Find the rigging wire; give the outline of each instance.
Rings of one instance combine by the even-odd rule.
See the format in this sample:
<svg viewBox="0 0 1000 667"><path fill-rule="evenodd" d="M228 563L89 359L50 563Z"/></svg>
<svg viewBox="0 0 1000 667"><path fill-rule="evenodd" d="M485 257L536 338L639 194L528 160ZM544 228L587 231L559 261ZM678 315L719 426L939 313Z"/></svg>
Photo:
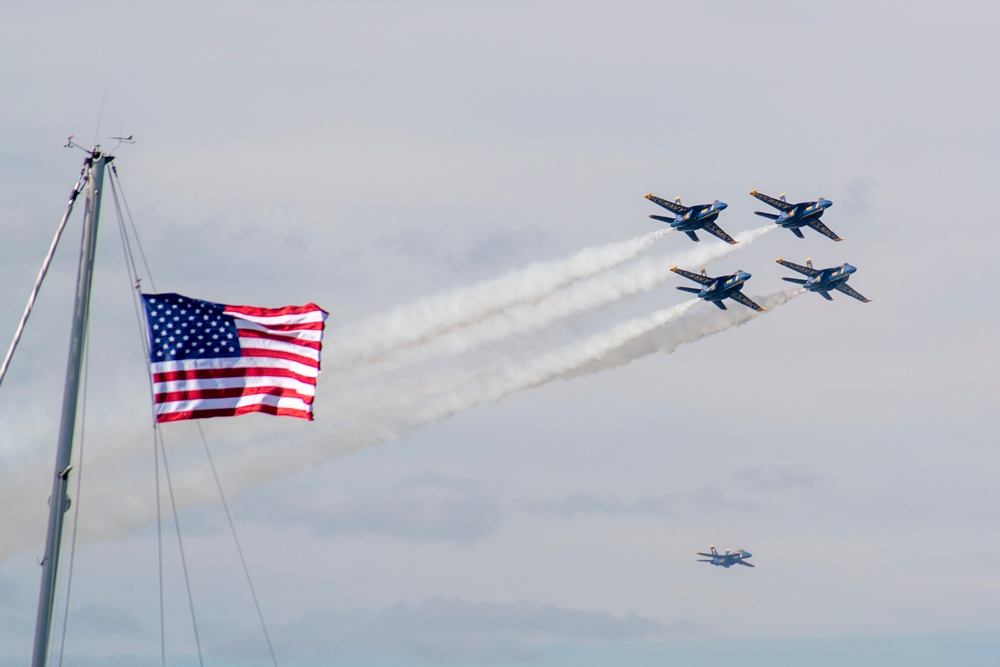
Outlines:
<svg viewBox="0 0 1000 667"><path fill-rule="evenodd" d="M144 361L149 359L149 342L139 297L141 284L128 235L123 208L131 224L139 251L151 285L155 285L138 236L117 172L112 166L112 176L109 180L111 186L121 242L131 289L130 289L140 342ZM153 460L157 534L157 567L161 666L166 667L165 610L164 580L162 492L160 482L160 462L158 440L160 433L156 425L155 413L152 409L155 403L153 380L151 374L147 372L147 376L153 429Z"/></svg>
<svg viewBox="0 0 1000 667"><path fill-rule="evenodd" d="M199 632L190 580L177 507L169 467L166 449L161 429L157 428L156 431L159 437L159 452L162 457L164 469L178 543L182 568L197 651L200 667L204 667L204 663Z"/></svg>
<svg viewBox="0 0 1000 667"><path fill-rule="evenodd" d="M278 663L255 589L237 533L223 489L203 430L200 421L196 420L198 429L204 448L220 497L234 542L241 562L248 586L271 658L273 665L278 667Z"/></svg>
<svg viewBox="0 0 1000 667"><path fill-rule="evenodd" d="M157 524L158 568L159 603L160 641L161 657L161 667L166 667L165 622L164 594L163 555L162 517L159 457L157 443L159 432L154 425L154 463Z"/></svg>
<svg viewBox="0 0 1000 667"><path fill-rule="evenodd" d="M117 172L116 165L111 163L112 181L113 189L117 182L117 188L116 192L120 192L122 205L132 231L132 233L144 267L146 275L149 278L151 287L156 291L155 283L142 245L139 237L137 229L126 198L123 186L122 186ZM134 261L132 261L133 273L137 273L134 269ZM123 230L123 234L127 235Z"/></svg>
<svg viewBox="0 0 1000 667"><path fill-rule="evenodd" d="M0 369L0 386L2 382L23 332L44 279L46 275L76 200L82 191L88 178L92 159L88 157L84 164L78 181L71 192L66 210L60 222L29 297L28 301L5 358Z"/></svg>

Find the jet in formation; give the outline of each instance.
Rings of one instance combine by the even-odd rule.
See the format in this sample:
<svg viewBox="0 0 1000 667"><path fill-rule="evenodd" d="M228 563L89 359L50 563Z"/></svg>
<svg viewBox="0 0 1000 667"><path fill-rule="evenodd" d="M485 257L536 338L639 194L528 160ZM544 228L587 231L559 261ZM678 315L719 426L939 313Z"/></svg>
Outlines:
<svg viewBox="0 0 1000 667"><path fill-rule="evenodd" d="M673 229L684 232L695 242L700 241L695 231L703 230L730 244L739 243L717 225L716 221L721 211L727 208L727 204L717 200L710 204L701 204L688 207L681 204L680 197L676 197L673 202L658 197L649 192L645 197L660 206L674 213L676 217L649 215L650 218L670 224Z"/></svg>
<svg viewBox="0 0 1000 667"><path fill-rule="evenodd" d="M756 567L745 561L753 555L742 549L738 549L735 551L726 550L723 554L718 553L714 545L710 545L710 553L696 552L694 554L707 557L703 559L698 559L698 562L708 562L716 566L721 566L727 568L735 564L751 567Z"/></svg>
<svg viewBox="0 0 1000 667"><path fill-rule="evenodd" d="M715 277L709 277L703 267L700 274L680 269L675 266L669 270L703 285L701 289L692 287L678 286L677 289L695 294L700 298L715 304L719 309L728 310L722 300L727 298L731 298L752 309L759 312L766 310L744 295L741 291L742 286L751 277L750 273L740 270L732 274Z"/></svg>
<svg viewBox="0 0 1000 667"><path fill-rule="evenodd" d="M842 266L823 269L814 269L810 258L806 260L806 267L778 258L775 262L809 277L807 280L783 277L783 280L801 285L808 291L818 293L828 300L832 300L830 290L837 290L858 300L867 303L871 301L846 284L849 278L857 269L848 263L843 264Z"/></svg>
<svg viewBox="0 0 1000 667"><path fill-rule="evenodd" d="M790 229L799 239L804 238L801 228L806 225L835 241L840 241L844 240L823 224L820 219L826 209L832 206L832 202L821 197L817 201L802 202L794 204L787 202L783 193L777 199L754 190L748 193L781 212L777 214L755 211L757 215L770 219L783 228Z"/></svg>

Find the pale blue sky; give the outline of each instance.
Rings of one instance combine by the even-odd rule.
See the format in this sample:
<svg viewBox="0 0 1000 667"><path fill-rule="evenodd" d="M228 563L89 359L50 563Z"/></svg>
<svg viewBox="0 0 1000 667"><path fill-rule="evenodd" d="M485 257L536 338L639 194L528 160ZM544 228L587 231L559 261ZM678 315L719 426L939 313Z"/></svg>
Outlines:
<svg viewBox="0 0 1000 667"><path fill-rule="evenodd" d="M107 90L97 138L134 133L140 142L120 149L116 163L159 289L216 301L270 306L314 301L329 311L327 343L397 306L655 231L646 191L691 202L727 201L719 224L733 235L766 224L748 190L835 202L823 218L846 242L778 230L708 266L713 274L748 269L753 298L785 288L775 258L859 267L850 283L874 303L805 295L739 328L610 370L553 382L439 420L429 415L464 372L478 382L685 299L670 280L651 291L468 351L408 365L375 367L356 385L331 363L322 377L314 424L254 416L204 423L232 505L282 663L302 664L339 649L349 665L396 665L677 663L812 664L928 664L996 661L1000 646L997 417L997 298L989 289L1000 233L987 205L998 181L996 8L971 1L921 8L902 2L768 3L399 3L71 4L9 7L0 28L1 131L8 157L0 163L0 338L6 347L83 157L59 147L70 133L89 146ZM86 476L67 656L85 664L159 660L146 380L111 206L105 207L94 303ZM76 256L79 220L65 240L0 400L0 517L0 664L23 664L30 649L45 511ZM267 662L218 505L198 504L182 512L208 660L240 666ZM166 429L190 506L208 495L193 425ZM193 651L173 546L167 634L178 657ZM709 544L753 551L756 570L711 568L693 560ZM626 267L671 262L694 245L672 233Z"/></svg>

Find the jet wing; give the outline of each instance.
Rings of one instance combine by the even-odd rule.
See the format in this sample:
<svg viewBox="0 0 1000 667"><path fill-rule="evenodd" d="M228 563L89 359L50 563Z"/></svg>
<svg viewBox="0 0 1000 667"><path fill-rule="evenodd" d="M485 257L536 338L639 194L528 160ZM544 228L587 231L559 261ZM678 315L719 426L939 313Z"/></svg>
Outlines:
<svg viewBox="0 0 1000 667"><path fill-rule="evenodd" d="M681 269L675 266L670 269L671 271L704 285L710 284L715 280L713 278Z"/></svg>
<svg viewBox="0 0 1000 667"><path fill-rule="evenodd" d="M776 262L786 267L808 276L812 277L819 274L820 270L800 265L778 258Z"/></svg>
<svg viewBox="0 0 1000 667"><path fill-rule="evenodd" d="M775 208L784 212L792 211L795 208L794 205L776 198L760 193L755 190L749 193L749 194Z"/></svg>
<svg viewBox="0 0 1000 667"><path fill-rule="evenodd" d="M689 207L684 206L673 201L667 200L656 196L651 193L649 193L644 196L651 201L677 214L681 214L682 215L688 211Z"/></svg>
<svg viewBox="0 0 1000 667"><path fill-rule="evenodd" d="M842 284L838 285L835 289L848 295L860 301L867 303L871 301L871 299L867 299L862 295L846 284Z"/></svg>
<svg viewBox="0 0 1000 667"><path fill-rule="evenodd" d="M735 240L713 222L707 222L702 227L705 231L730 244L736 244L740 242Z"/></svg>
<svg viewBox="0 0 1000 667"><path fill-rule="evenodd" d="M808 225L820 233L835 241L843 241L844 239L840 237L833 232L821 222L818 219L808 220Z"/></svg>
<svg viewBox="0 0 1000 667"><path fill-rule="evenodd" d="M756 311L761 312L765 311L767 309L760 306L746 296L740 291L738 291L729 296L731 298L748 307Z"/></svg>

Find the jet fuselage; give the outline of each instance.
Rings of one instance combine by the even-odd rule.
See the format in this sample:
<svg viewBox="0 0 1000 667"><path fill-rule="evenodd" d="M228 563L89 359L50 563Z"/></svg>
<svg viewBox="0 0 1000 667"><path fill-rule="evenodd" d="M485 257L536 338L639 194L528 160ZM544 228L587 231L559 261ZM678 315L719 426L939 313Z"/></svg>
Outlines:
<svg viewBox="0 0 1000 667"><path fill-rule="evenodd" d="M711 204L706 204L692 207L685 213L674 218L674 221L669 223L675 230L684 232L691 231L698 231L702 229L706 223L715 222L718 218L722 210L726 209L728 205L726 203L717 201Z"/></svg>
<svg viewBox="0 0 1000 667"><path fill-rule="evenodd" d="M828 292L847 282L848 278L858 269L852 265L846 263L840 267L837 267L823 270L817 275L808 279L803 286L807 291L814 292Z"/></svg>
<svg viewBox="0 0 1000 667"><path fill-rule="evenodd" d="M736 273L716 278L712 283L705 286L698 294L699 297L708 301L720 301L731 296L736 292L740 291L745 282L752 277L750 273L743 271L737 271Z"/></svg>
<svg viewBox="0 0 1000 667"><path fill-rule="evenodd" d="M822 198L813 202L804 202L795 204L793 210L781 212L775 220L775 223L784 228L798 228L808 225L811 220L816 220L821 218L826 209L832 206L832 201Z"/></svg>

